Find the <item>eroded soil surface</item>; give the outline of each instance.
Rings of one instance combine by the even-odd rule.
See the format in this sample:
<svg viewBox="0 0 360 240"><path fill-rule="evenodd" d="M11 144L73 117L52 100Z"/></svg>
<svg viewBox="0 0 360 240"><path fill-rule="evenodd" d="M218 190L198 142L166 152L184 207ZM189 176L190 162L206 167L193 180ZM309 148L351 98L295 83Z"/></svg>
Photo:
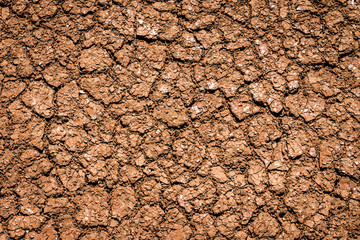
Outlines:
<svg viewBox="0 0 360 240"><path fill-rule="evenodd" d="M355 0L184 0L180 1L110 0L0 0L0 240L15 239L104 239L166 239L170 240L195 239L360 239L360 61L360 4Z"/></svg>

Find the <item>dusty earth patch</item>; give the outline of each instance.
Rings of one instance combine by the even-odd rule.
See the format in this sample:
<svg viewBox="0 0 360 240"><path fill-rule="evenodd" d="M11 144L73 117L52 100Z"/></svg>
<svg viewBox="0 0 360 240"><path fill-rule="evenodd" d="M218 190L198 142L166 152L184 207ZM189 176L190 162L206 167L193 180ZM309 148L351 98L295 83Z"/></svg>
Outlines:
<svg viewBox="0 0 360 240"><path fill-rule="evenodd" d="M360 56L359 48L360 28L360 2L349 0L183 0L179 1L129 0L0 0L0 239L198 239L357 239L360 235Z"/></svg>

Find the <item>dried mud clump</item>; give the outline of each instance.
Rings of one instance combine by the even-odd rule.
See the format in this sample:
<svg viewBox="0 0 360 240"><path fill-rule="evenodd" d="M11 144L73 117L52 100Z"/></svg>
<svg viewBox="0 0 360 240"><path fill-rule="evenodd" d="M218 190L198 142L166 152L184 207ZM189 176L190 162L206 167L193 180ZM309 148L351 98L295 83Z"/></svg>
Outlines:
<svg viewBox="0 0 360 240"><path fill-rule="evenodd" d="M139 0L0 0L0 240L21 239L105 240L144 239L193 240L254 239L359 239L360 230L360 2L351 0L303 0L299 1L269 0L181 0L177 1Z"/></svg>

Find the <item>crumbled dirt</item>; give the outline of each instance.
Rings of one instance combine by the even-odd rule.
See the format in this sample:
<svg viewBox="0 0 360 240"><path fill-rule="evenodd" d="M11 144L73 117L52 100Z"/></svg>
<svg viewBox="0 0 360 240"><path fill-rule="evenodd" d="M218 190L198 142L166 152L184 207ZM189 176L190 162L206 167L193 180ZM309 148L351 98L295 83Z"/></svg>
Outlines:
<svg viewBox="0 0 360 240"><path fill-rule="evenodd" d="M85 240L164 239L170 240L235 239L245 240L260 239L360 239L360 3L356 0L171 0L167 1L147 0L0 0L0 240L21 239Z"/></svg>

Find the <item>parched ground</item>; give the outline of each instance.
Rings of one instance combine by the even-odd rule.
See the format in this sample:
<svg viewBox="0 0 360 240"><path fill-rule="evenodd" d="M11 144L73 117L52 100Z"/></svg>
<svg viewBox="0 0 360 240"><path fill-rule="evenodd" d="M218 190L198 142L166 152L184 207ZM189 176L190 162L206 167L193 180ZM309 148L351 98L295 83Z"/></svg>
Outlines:
<svg viewBox="0 0 360 240"><path fill-rule="evenodd" d="M0 240L16 239L61 240L77 239L88 240L165 239L169 240L234 239L246 240L265 239L359 239L360 232L360 3L356 0L188 0L176 1L134 0L0 0Z"/></svg>

